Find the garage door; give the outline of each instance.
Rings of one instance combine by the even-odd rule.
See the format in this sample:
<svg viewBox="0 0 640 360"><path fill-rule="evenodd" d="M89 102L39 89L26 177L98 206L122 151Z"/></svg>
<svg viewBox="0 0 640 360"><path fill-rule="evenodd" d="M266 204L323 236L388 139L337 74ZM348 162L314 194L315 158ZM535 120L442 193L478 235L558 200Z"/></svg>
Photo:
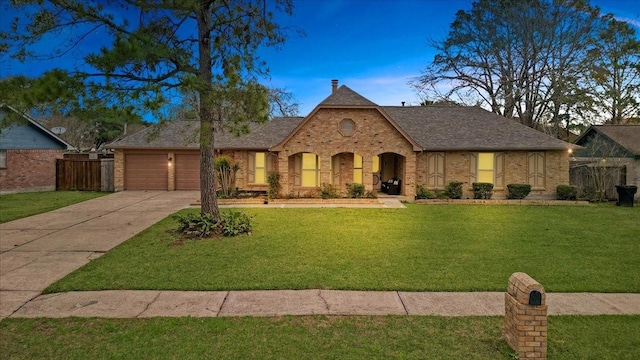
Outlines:
<svg viewBox="0 0 640 360"><path fill-rule="evenodd" d="M168 190L167 154L125 154L125 190Z"/></svg>
<svg viewBox="0 0 640 360"><path fill-rule="evenodd" d="M175 186L176 190L200 190L200 159L199 154L175 154Z"/></svg>

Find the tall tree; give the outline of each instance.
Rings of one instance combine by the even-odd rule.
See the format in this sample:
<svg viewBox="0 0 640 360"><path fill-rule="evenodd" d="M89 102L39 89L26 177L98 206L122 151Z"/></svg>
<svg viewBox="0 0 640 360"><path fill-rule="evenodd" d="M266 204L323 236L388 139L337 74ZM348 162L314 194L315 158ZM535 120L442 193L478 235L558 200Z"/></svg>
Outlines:
<svg viewBox="0 0 640 360"><path fill-rule="evenodd" d="M15 19L10 33L1 34L0 39L6 40L0 49L11 49L13 56L22 59L33 58L33 45L55 33L70 36L69 47L88 41L97 41L105 45L99 49L86 48L85 63L76 74L86 79L96 79L85 83L98 91L116 94L121 102L139 104L150 110L158 110L167 100L167 94L178 89L198 95L198 116L200 121L201 193L201 211L219 218L214 169L214 151L215 135L229 123L234 130L242 129L246 120L267 121L268 103L265 88L258 84L258 79L269 72L267 66L257 55L260 47L281 45L285 38L285 30L273 21L274 14L271 10L292 14L291 0L185 0L175 1L123 0L98 1L70 0L50 0L45 3L37 0L13 1L21 15ZM67 47L55 50L57 54L69 51Z"/></svg>
<svg viewBox="0 0 640 360"><path fill-rule="evenodd" d="M565 113L582 95L577 89L577 82L584 70L582 60L587 57L587 52L595 46L596 32L600 18L598 12L582 0L481 0L474 2L470 11L458 11L446 39L431 42L437 53L420 78L412 84L420 92L428 92L434 89L448 88L443 98L485 105L497 114L510 118L516 118L525 125L535 127L548 122L557 125Z"/></svg>
<svg viewBox="0 0 640 360"><path fill-rule="evenodd" d="M591 51L588 77L586 77L586 83L592 103L591 109L597 114L604 114L606 123L620 124L631 119L640 117L640 42L637 38L635 30L625 22L618 21L612 17L606 17L606 26L600 32L600 41L597 47Z"/></svg>

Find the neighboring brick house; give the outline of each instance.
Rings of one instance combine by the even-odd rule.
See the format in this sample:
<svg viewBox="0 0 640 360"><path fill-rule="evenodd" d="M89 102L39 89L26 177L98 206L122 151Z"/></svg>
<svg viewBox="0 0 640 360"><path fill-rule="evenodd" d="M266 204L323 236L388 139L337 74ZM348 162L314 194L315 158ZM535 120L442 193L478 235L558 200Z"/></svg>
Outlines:
<svg viewBox="0 0 640 360"><path fill-rule="evenodd" d="M575 152L571 158L571 173L572 182L579 186L595 187L594 177L602 177L605 198L617 199L617 192L614 185L634 185L640 187L640 125L595 125L588 128L574 143L585 148ZM636 192L636 199L640 202L640 192Z"/></svg>
<svg viewBox="0 0 640 360"><path fill-rule="evenodd" d="M56 159L63 159L63 153L74 148L34 120L9 106L0 104L0 124L7 121L7 117L14 113L21 118L21 122L6 126L0 126L0 193L36 191L48 191L55 190L56 184Z"/></svg>
<svg viewBox="0 0 640 360"><path fill-rule="evenodd" d="M435 106L424 107L404 106L380 106L368 100L344 85L338 88L337 81L333 81L331 94L306 117L276 118L263 125L254 127L250 134L239 137L223 134L217 136L215 146L218 152L229 156L240 164L236 185L242 189L266 189L266 174L273 169L281 173L282 194L302 194L323 184L334 184L344 193L347 183L363 183L366 189L380 190L382 182L397 180L401 195L414 196L418 183L432 189L443 189L449 181L465 182L464 197L472 197L471 186L472 182L491 182L495 184L495 197L505 197L507 183L528 183L533 185L531 197L554 197L556 185L569 182L568 150L577 147L477 107ZM193 121L175 121L146 129L109 145L115 150L115 190L134 189L199 189L199 157L197 135L198 123Z"/></svg>

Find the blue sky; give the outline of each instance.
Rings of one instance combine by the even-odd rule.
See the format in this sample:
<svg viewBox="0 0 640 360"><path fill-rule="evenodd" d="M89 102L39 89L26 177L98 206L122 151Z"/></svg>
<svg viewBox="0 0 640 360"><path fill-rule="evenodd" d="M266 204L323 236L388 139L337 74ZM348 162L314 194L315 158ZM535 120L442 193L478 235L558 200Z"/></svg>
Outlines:
<svg viewBox="0 0 640 360"><path fill-rule="evenodd" d="M300 115L306 115L321 101L331 93L330 79L336 79L371 100L381 105L417 104L420 100L407 83L418 75L433 58L434 52L428 45L428 39L444 39L458 10L471 8L472 0L294 0L294 16L279 16L277 21L283 25L295 27L304 31L307 36L301 37L292 34L279 50L266 49L260 55L266 60L271 71L271 85L285 89L293 94L300 106ZM590 4L599 6L603 13L612 13L619 19L629 21L640 34L640 7L637 0L592 0ZM59 61L21 64L2 59L0 63L0 77L16 74L35 76L50 67L72 67L78 65L79 59L67 58ZM8 17L0 15L3 27L7 25Z"/></svg>
<svg viewBox="0 0 640 360"><path fill-rule="evenodd" d="M436 53L428 45L429 39L442 39L446 36L457 11L471 9L472 0L295 0L294 17L283 19L286 24L301 27L306 33L306 37L291 37L280 50L267 52L265 58L270 66L273 85L284 88L293 93L300 104L300 115L306 115L329 94L331 89L330 80L336 79L376 103L383 105L418 104L420 99L407 83L419 75ZM599 6L604 13L613 13L616 17L632 23L640 34L640 7L637 0L592 0L590 4Z"/></svg>

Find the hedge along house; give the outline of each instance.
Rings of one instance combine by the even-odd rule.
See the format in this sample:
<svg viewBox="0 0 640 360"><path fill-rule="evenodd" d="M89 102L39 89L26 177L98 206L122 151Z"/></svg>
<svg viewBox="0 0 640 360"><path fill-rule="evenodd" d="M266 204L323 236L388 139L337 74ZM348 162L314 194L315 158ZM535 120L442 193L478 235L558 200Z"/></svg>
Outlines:
<svg viewBox="0 0 640 360"><path fill-rule="evenodd" d="M0 193L5 193L35 191L52 191L56 189L56 159L62 159L65 152L74 149L74 147L34 120L10 106L0 103ZM11 114L16 114L23 120L14 124L3 124Z"/></svg>
<svg viewBox="0 0 640 360"><path fill-rule="evenodd" d="M556 185L569 183L569 149L580 148L477 107L437 106L420 107L408 106L379 106L345 86L338 87L337 80L333 80L331 94L306 117L276 118L263 125L254 127L250 134L238 137L220 133L215 141L218 154L226 155L240 164L236 187L247 190L267 190L266 177L269 171L278 171L281 176L282 194L302 195L324 184L333 184L342 192L346 192L346 183L362 183L367 190L381 190L382 183L391 181L399 186L399 195L413 197L418 183L430 189L442 189L451 181L464 182L464 197L472 197L472 182L489 182L494 184L495 197L505 197L507 183L532 184L532 197L554 197ZM161 189L165 190L198 189L199 176L197 132L198 122L176 121L149 128L114 143L110 146L115 150L115 185L117 190L140 189Z"/></svg>

